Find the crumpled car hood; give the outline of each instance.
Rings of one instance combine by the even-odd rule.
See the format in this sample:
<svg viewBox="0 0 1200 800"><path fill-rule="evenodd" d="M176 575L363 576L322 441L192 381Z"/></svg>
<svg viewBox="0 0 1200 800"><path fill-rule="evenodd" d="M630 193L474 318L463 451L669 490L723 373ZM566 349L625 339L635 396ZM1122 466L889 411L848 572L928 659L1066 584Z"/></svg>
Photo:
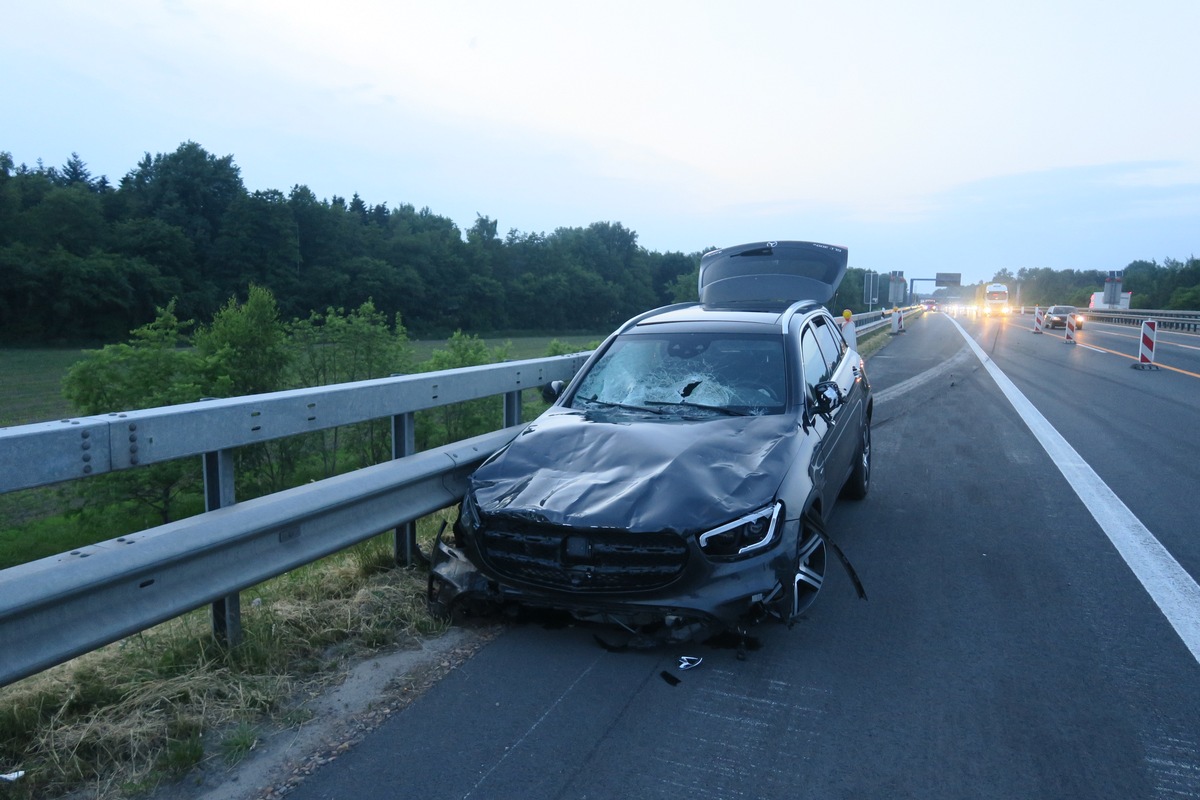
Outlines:
<svg viewBox="0 0 1200 800"><path fill-rule="evenodd" d="M507 448L479 468L470 479L477 505L484 515L501 515L564 526L692 533L723 523L771 502L793 460L800 439L795 418L787 415L648 421L618 413L552 409L526 428Z"/></svg>

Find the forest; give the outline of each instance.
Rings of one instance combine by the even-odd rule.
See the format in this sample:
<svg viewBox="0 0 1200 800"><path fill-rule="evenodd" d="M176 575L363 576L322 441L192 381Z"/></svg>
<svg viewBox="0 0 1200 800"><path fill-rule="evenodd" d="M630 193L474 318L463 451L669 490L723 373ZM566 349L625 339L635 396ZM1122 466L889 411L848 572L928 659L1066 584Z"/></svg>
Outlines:
<svg viewBox="0 0 1200 800"><path fill-rule="evenodd" d="M270 290L283 320L306 319L314 312L357 308L367 302L390 319L399 318L414 337L437 338L454 333L603 334L634 314L666 303L694 299L699 256L714 243L698 243L697 251L658 253L638 246L637 233L612 220L545 232L498 231L498 222L480 214L466 232L425 206L370 204L357 195L319 199L304 184L281 190L247 191L232 155L217 157L189 140L170 153L148 154L114 185L106 176L94 176L76 152L60 167L16 165L10 153L0 150L0 345L97 345L123 341L129 332L150 323L169 303L180 320L209 320L229 299L245 300L252 285ZM1124 286L1137 308L1200 308L1200 261L1190 256L1187 261L1136 261L1124 267ZM1084 270L1002 269L992 280L1021 286L1022 303L1085 303L1115 264ZM861 312L863 272L852 267L832 305Z"/></svg>

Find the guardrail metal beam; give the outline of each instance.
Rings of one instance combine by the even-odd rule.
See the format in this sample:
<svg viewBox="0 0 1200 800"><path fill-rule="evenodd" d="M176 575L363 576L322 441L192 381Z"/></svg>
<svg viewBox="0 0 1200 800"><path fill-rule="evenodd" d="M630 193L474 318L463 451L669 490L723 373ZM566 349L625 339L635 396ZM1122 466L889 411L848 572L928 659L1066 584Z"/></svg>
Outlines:
<svg viewBox="0 0 1200 800"><path fill-rule="evenodd" d="M558 379L569 380L589 356L582 354L519 361L234 398L208 400L174 406L0 428L0 494L178 458L226 450L255 443L497 395L506 395Z"/></svg>
<svg viewBox="0 0 1200 800"><path fill-rule="evenodd" d="M0 685L4 685L250 587L459 501L471 471L518 433L518 426L215 510L144 531L0 571Z"/></svg>

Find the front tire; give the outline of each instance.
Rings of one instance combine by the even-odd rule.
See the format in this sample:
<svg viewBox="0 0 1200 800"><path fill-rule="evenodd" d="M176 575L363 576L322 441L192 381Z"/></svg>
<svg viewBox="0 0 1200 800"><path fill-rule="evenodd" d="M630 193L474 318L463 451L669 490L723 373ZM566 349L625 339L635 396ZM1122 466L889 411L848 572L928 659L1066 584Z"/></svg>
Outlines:
<svg viewBox="0 0 1200 800"><path fill-rule="evenodd" d="M823 538L814 530L802 522L798 541L796 564L791 594L791 607L787 621L793 622L812 605L824 582L827 563L827 549Z"/></svg>

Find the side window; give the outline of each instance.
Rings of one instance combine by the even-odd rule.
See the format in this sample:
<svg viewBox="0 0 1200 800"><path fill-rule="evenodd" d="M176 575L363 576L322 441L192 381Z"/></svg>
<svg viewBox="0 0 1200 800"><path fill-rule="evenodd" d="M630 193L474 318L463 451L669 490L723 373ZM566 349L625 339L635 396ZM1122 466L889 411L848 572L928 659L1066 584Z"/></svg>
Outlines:
<svg viewBox="0 0 1200 800"><path fill-rule="evenodd" d="M831 322L828 318L821 316L813 320L817 339L829 365L829 369L823 379L827 379L831 377L836 366L841 360L845 352L845 343L841 336L839 331L835 330Z"/></svg>
<svg viewBox="0 0 1200 800"><path fill-rule="evenodd" d="M811 401L815 396L815 388L818 383L824 380L829 368L818 342L812 325L805 325L801 335L801 355L807 399Z"/></svg>

